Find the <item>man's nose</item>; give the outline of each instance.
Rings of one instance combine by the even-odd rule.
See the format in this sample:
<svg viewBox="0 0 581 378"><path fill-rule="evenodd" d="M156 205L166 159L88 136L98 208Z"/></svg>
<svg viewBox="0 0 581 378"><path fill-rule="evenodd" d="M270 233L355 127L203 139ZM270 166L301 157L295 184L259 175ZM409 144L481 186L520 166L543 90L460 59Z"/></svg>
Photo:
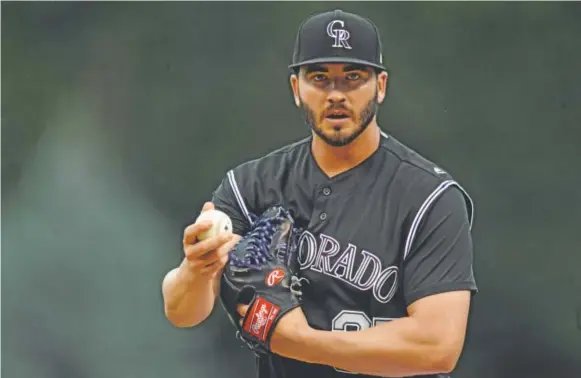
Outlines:
<svg viewBox="0 0 581 378"><path fill-rule="evenodd" d="M329 103L334 104L340 104L345 102L346 100L344 93L334 88L328 92L327 99Z"/></svg>

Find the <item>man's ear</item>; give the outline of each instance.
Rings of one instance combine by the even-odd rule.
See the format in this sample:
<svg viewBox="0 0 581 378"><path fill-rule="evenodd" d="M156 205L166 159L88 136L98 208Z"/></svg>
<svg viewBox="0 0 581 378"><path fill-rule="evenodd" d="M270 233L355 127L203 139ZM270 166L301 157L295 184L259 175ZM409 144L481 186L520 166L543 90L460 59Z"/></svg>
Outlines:
<svg viewBox="0 0 581 378"><path fill-rule="evenodd" d="M386 71L382 71L377 74L377 92L378 96L377 100L380 105L384 100L386 96L388 78L388 74Z"/></svg>
<svg viewBox="0 0 581 378"><path fill-rule="evenodd" d="M298 87L299 83L298 77L298 73L292 73L290 77L290 83L293 94L295 106L300 107L300 99Z"/></svg>

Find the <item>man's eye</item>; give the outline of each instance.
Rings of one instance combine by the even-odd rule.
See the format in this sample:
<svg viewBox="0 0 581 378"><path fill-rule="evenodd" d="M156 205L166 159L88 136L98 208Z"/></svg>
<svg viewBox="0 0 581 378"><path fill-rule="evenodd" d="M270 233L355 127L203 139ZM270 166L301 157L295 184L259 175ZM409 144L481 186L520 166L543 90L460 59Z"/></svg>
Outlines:
<svg viewBox="0 0 581 378"><path fill-rule="evenodd" d="M312 76L312 80L316 82L320 82L326 80L326 79L325 75L319 74Z"/></svg>
<svg viewBox="0 0 581 378"><path fill-rule="evenodd" d="M352 81L357 80L358 80L362 77L357 73L350 73L347 75L347 79Z"/></svg>

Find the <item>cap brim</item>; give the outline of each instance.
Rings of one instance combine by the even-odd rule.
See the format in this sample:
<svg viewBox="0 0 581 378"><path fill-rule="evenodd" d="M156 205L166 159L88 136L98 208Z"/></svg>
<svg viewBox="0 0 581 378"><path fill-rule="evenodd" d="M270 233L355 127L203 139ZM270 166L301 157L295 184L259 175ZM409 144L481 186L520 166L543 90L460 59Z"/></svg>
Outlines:
<svg viewBox="0 0 581 378"><path fill-rule="evenodd" d="M289 64L289 69L294 69L302 66L314 64L335 63L347 63L360 64L366 66L368 66L386 71L386 68L382 65L359 59L346 57L327 57L325 58L319 58L307 60L290 65Z"/></svg>

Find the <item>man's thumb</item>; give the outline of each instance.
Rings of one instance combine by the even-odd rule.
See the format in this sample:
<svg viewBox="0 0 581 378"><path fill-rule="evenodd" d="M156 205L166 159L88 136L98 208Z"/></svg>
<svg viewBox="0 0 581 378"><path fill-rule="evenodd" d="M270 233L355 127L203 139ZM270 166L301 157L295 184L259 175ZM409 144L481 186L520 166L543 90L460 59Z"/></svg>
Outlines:
<svg viewBox="0 0 581 378"><path fill-rule="evenodd" d="M211 210L214 210L215 208L214 204L211 202L205 202L202 209L202 213L203 212Z"/></svg>

